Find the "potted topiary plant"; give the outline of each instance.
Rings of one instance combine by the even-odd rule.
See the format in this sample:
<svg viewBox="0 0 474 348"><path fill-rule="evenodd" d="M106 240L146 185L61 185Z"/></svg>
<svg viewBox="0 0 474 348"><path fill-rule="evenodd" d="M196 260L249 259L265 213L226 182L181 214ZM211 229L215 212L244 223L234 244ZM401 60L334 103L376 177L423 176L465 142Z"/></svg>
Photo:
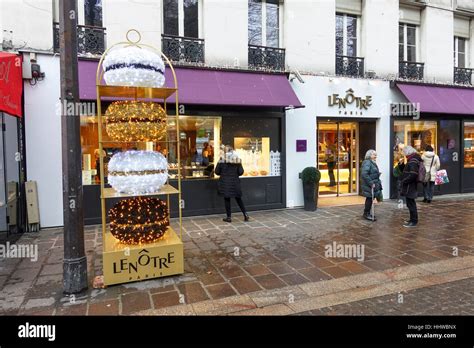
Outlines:
<svg viewBox="0 0 474 348"><path fill-rule="evenodd" d="M304 209L307 211L315 211L317 208L318 195L319 187L319 183L321 176L320 171L314 167L307 167L302 171L301 178L303 183L304 205Z"/></svg>

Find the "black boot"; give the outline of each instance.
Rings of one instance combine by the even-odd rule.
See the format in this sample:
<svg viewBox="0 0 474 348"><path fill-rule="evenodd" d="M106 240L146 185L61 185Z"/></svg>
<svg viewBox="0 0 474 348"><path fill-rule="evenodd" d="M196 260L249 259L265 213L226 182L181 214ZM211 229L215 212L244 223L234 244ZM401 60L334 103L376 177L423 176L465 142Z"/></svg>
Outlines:
<svg viewBox="0 0 474 348"><path fill-rule="evenodd" d="M222 220L225 222L231 223L232 222L231 217L227 217Z"/></svg>
<svg viewBox="0 0 474 348"><path fill-rule="evenodd" d="M249 215L246 213L244 215L244 221L248 222L250 219Z"/></svg>

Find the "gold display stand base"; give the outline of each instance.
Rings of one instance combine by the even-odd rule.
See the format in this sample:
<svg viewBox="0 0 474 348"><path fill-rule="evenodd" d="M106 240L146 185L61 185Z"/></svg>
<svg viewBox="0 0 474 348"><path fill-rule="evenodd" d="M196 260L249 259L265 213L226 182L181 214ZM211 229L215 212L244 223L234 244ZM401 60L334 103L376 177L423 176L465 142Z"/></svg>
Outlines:
<svg viewBox="0 0 474 348"><path fill-rule="evenodd" d="M174 230L169 226L167 231L163 237L155 243L138 245L126 245L119 242L109 231L105 234L103 259L104 275L104 285L108 286L114 284L138 281L184 273L184 266L183 243Z"/></svg>

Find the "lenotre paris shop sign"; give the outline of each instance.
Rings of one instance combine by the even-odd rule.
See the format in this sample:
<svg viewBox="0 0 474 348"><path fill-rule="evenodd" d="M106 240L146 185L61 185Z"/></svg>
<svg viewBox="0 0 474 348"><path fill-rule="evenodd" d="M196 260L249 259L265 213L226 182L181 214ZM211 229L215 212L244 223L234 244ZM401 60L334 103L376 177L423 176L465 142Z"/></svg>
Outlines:
<svg viewBox="0 0 474 348"><path fill-rule="evenodd" d="M364 97L356 96L353 89L349 88L346 92L346 96L342 97L338 94L333 94L328 96L328 105L331 107L338 106L339 110L339 115L358 115L362 116L364 110L368 110L372 105L372 96L366 96ZM353 104L355 104L356 110L347 110L348 105L349 106Z"/></svg>

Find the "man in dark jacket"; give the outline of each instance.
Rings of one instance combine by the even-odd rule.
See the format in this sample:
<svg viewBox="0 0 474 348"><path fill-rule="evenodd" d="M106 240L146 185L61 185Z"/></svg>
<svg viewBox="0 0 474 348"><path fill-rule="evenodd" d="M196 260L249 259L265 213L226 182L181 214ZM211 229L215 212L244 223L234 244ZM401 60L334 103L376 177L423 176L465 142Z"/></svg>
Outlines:
<svg viewBox="0 0 474 348"><path fill-rule="evenodd" d="M375 150L368 150L365 156L365 159L362 164L361 169L361 187L363 196L367 198L366 199L363 217L370 221L374 221L377 219L372 214L371 210L373 203L373 199L382 195L382 187L380 177L381 174L375 161L376 161L377 155Z"/></svg>
<svg viewBox="0 0 474 348"><path fill-rule="evenodd" d="M419 166L422 161L421 157L413 147L409 146L404 146L403 152L407 159L406 165L402 161L398 165L401 172L402 170L401 183L401 195L406 198L406 204L410 214L410 218L403 226L408 228L415 227L418 222L418 217L416 201L418 194L417 186L418 182Z"/></svg>
<svg viewBox="0 0 474 348"><path fill-rule="evenodd" d="M227 217L222 220L226 222L231 222L231 198L234 198L239 206L244 216L244 221L249 221L249 217L247 213L243 202L241 198L242 194L239 176L243 175L244 171L240 159L230 146L226 146L225 151L217 165L215 170L215 174L219 175L218 186L218 193L223 196L224 196L225 206Z"/></svg>

